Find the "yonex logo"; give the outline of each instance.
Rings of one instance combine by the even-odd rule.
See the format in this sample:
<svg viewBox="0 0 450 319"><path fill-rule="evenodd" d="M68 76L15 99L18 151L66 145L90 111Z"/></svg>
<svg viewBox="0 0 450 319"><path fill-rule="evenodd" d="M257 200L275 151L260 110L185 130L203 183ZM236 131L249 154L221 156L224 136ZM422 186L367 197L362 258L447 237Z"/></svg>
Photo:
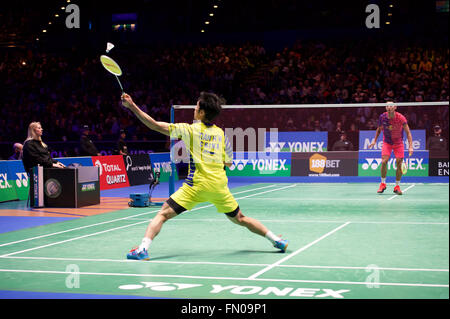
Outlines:
<svg viewBox="0 0 450 319"><path fill-rule="evenodd" d="M381 163L381 159L379 158L366 158L366 163L362 164L362 166L361 166L363 170L367 170L370 168L373 170L377 169Z"/></svg>
<svg viewBox="0 0 450 319"><path fill-rule="evenodd" d="M233 164L228 168L231 170L233 170L237 168L237 170L242 171L245 167L247 164L249 160L233 160Z"/></svg>
<svg viewBox="0 0 450 319"><path fill-rule="evenodd" d="M28 174L26 173L16 173L17 177L16 182L17 187L19 187L19 188L23 186L26 187L28 186Z"/></svg>
<svg viewBox="0 0 450 319"><path fill-rule="evenodd" d="M404 159L404 161L407 165L409 170L417 170L417 171L426 169L427 168L423 167L424 162L423 164L424 159L422 158L406 158L408 159ZM366 158L365 161L367 161L360 166L364 170L370 170L368 169L374 170L378 169L382 161L381 158ZM388 161L387 165L388 169L397 169L397 167L395 159L391 158Z"/></svg>
<svg viewBox="0 0 450 319"><path fill-rule="evenodd" d="M256 159L250 160L233 160L233 164L228 168L232 171L236 169L241 172L247 165L250 161L253 171L278 171L289 170L285 167L287 160L285 159L267 159L263 160L263 159L256 160Z"/></svg>
<svg viewBox="0 0 450 319"><path fill-rule="evenodd" d="M266 147L266 152L274 153L287 151L292 152L324 152L325 142L312 142L269 142L269 147Z"/></svg>
<svg viewBox="0 0 450 319"><path fill-rule="evenodd" d="M161 168L163 173L172 173L171 162L155 162L154 165L154 171L157 172L161 172Z"/></svg>
<svg viewBox="0 0 450 319"><path fill-rule="evenodd" d="M338 290L321 288L304 288L286 287L282 288L274 287L247 286L233 285L228 285L212 284L209 293L217 295L218 294L229 293L235 295L249 295L272 296L276 296L281 297L286 296L295 297L318 298L344 298L343 294L351 291L348 289L342 289ZM124 290L134 290L147 289L160 292L166 292L201 287L204 285L200 284L170 283L164 282L142 282L139 284L132 284L122 285L117 288Z"/></svg>
<svg viewBox="0 0 450 319"><path fill-rule="evenodd" d="M11 188L12 186L8 183L7 174L8 173L2 173L4 174L0 174L0 189Z"/></svg>
<svg viewBox="0 0 450 319"><path fill-rule="evenodd" d="M156 282L140 282L143 284L135 284L123 285L119 286L119 289L126 290L135 290L147 288L154 291L168 291L181 290L195 287L204 286L201 284L188 284L178 283Z"/></svg>

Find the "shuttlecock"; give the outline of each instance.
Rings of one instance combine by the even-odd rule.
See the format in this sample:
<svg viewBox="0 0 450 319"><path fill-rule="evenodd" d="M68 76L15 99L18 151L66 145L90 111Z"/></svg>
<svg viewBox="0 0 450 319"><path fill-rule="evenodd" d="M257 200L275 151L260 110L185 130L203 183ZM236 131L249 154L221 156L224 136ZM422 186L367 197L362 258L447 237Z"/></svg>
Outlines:
<svg viewBox="0 0 450 319"><path fill-rule="evenodd" d="M113 47L114 49L114 45L112 43L108 42L107 44L106 53L110 53L109 52Z"/></svg>

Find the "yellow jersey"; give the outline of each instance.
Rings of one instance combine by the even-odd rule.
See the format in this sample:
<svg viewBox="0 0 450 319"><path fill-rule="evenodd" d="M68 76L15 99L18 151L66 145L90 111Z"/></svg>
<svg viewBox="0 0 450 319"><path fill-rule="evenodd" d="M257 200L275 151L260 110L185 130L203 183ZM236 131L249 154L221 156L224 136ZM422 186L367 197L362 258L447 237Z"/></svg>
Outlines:
<svg viewBox="0 0 450 319"><path fill-rule="evenodd" d="M213 124L206 124L202 122L198 122L191 124L183 123L169 124L169 134L172 139L182 139L189 153L189 168L187 177L185 183L190 186L196 186L207 189L213 189L227 185L228 180L224 166L224 162L231 163L233 158L233 152L230 144L222 129Z"/></svg>

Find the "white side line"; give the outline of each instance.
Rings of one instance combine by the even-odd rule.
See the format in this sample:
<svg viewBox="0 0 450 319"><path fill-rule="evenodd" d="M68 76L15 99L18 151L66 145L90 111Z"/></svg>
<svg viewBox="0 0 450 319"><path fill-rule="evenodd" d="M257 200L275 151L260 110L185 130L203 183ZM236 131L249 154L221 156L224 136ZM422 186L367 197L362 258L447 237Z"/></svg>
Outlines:
<svg viewBox="0 0 450 319"><path fill-rule="evenodd" d="M247 278L250 279L254 279L264 273L273 268L277 266L296 255L312 246L323 239L336 232L351 223L347 222L331 231L312 242L305 246L292 253L276 262L272 264L252 275Z"/></svg>
<svg viewBox="0 0 450 319"><path fill-rule="evenodd" d="M176 261L152 260L144 262L135 260L121 259L100 259L78 258L47 257L7 256L0 258L9 259L36 260L68 261L95 262L129 263L137 263L145 266L146 263L185 265L220 265L231 266L248 267L256 267L267 266L270 264L252 263L239 263L192 261ZM275 267L286 268L296 268L319 269L338 269L361 270L365 270L369 267L353 266L331 266L309 265L278 265ZM438 269L416 268L373 267L372 267L371 270L403 271L441 272L449 272L449 269Z"/></svg>
<svg viewBox="0 0 450 319"><path fill-rule="evenodd" d="M34 240L47 237L65 233L82 229L96 226L104 224L112 223L117 221L130 219L136 217L144 215L154 213L159 211L157 210L153 211L151 211L134 215L122 218L110 220L109 221L101 222L84 226L74 228L66 230L48 234L20 240L17 241L0 244L0 247L6 246L18 243Z"/></svg>
<svg viewBox="0 0 450 319"><path fill-rule="evenodd" d="M100 234L119 229L125 228L144 223L149 223L147 222L149 221L145 220L139 222L106 230L85 235L49 244L36 247L15 252L7 254L1 255L0 257L12 256L13 255L25 252L36 250L38 249L56 245L59 244L69 242L75 240L84 238ZM235 198L238 199L245 198L258 195L269 192L276 191L296 186L296 184L295 184L287 186L262 192L244 196L244 197L239 198ZM213 206L212 204L192 209L191 211L197 210ZM147 214L148 212L147 213L143 213L143 214Z"/></svg>
<svg viewBox="0 0 450 319"><path fill-rule="evenodd" d="M234 193L231 194L235 195L239 194L253 191L267 188L277 186L276 184L272 184L272 185L265 186L252 189L242 191Z"/></svg>
<svg viewBox="0 0 450 319"><path fill-rule="evenodd" d="M449 222L417 222L385 221L351 221L352 224L394 224L417 225L449 225ZM296 220L288 219L279 220L263 219L257 219L261 222L280 223L333 223L340 224L344 222L340 220L304 220L300 219ZM210 219L202 218L177 218L170 221L177 222L219 222L228 223L227 219L219 218L208 218ZM138 218L133 218L130 220L148 220L150 219Z"/></svg>
<svg viewBox="0 0 450 319"><path fill-rule="evenodd" d="M23 250L14 252L12 253L1 255L0 257L5 257L15 255L21 253L35 250L47 247L53 246L59 244L68 242L88 237L116 230L133 226L139 224L145 223L148 221L142 221L140 222L131 224L114 228L113 228L106 230L85 235L69 239L40 246Z"/></svg>
<svg viewBox="0 0 450 319"><path fill-rule="evenodd" d="M65 233L82 229L96 226L104 224L112 223L118 221L130 219L140 216L154 213L160 211L158 210L154 210L156 211L152 211L141 213L134 215L117 219L115 219L103 222L88 225L74 228L66 230L48 234L20 240L6 243L2 244L0 244L0 247L11 245L19 243L38 239L56 235ZM276 184L266 186L249 190L247 190L240 192L234 193L234 195L237 194L248 192L255 190L262 189L274 186L276 186Z"/></svg>
<svg viewBox="0 0 450 319"><path fill-rule="evenodd" d="M251 279L247 278L223 277L196 276L180 275L137 274L125 273L104 273L84 272L80 272L76 275L85 275L108 276L116 276L139 277L150 277L173 278L207 279L216 280L232 280L247 281ZM252 281L284 282L303 283L318 283L337 284L360 285L373 285L373 282L358 282L336 281L299 280L274 279L252 279ZM73 272L61 271L28 270L12 269L0 269L0 272L32 273L49 274L73 274ZM434 284L412 283L377 283L377 285L390 286L403 286L426 287L449 287L449 284Z"/></svg>
<svg viewBox="0 0 450 319"><path fill-rule="evenodd" d="M403 193L410 189L411 188L415 186L415 184L413 184L407 188L404 190L403 189ZM398 196L400 195L395 195L386 200L391 200L397 197Z"/></svg>

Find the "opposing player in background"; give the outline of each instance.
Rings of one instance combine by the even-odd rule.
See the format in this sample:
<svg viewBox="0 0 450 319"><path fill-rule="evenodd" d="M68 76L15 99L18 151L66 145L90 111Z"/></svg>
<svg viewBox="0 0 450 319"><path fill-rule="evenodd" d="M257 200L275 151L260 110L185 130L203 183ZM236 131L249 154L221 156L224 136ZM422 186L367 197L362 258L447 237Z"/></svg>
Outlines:
<svg viewBox="0 0 450 319"><path fill-rule="evenodd" d="M373 148L381 132L383 132L382 161L381 164L381 182L377 193L383 193L386 188L387 163L393 150L396 160L396 184L394 188L394 193L402 196L402 192L400 188L400 182L402 175L402 165L404 157L403 130L407 133L409 157L413 154L412 141L412 136L406 119L403 115L396 111L397 106L392 102L387 102L386 108L386 112L382 113L379 118L378 125L375 135L374 141L369 146L369 148Z"/></svg>
<svg viewBox="0 0 450 319"><path fill-rule="evenodd" d="M127 254L127 259L149 260L148 251L152 240L157 236L165 222L183 212L191 209L198 204L204 202L210 202L215 205L218 212L223 213L234 223L245 227L252 232L267 238L273 246L285 252L289 242L275 235L257 220L243 215L236 201L228 188L228 181L224 165L231 166L233 161L233 152L222 130L211 122L220 114L222 101L218 96L212 93L201 92L194 113L194 124L180 123L175 124L157 121L140 109L128 94L122 94L122 104L133 112L141 122L151 129L174 138L181 138L189 149L190 156L189 173L184 183L164 204L158 213L149 224L140 246L133 249Z"/></svg>

